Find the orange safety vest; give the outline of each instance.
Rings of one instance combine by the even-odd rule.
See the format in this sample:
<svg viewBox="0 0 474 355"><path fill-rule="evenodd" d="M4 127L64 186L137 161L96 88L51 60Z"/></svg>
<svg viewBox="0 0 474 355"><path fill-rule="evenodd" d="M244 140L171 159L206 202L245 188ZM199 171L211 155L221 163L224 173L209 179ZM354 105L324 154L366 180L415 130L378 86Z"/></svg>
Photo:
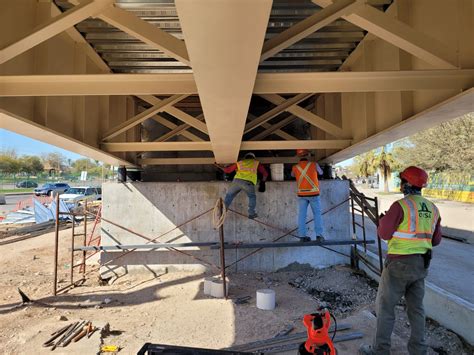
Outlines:
<svg viewBox="0 0 474 355"><path fill-rule="evenodd" d="M307 161L300 161L298 164L293 166L293 172L297 181L298 193L297 191L298 196L315 196L320 194L319 183L316 167L316 163Z"/></svg>

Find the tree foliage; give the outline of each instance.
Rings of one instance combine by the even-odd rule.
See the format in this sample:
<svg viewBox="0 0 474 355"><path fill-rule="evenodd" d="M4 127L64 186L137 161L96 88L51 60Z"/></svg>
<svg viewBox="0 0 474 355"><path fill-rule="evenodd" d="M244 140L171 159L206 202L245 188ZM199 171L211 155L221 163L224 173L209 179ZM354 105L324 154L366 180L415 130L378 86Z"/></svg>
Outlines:
<svg viewBox="0 0 474 355"><path fill-rule="evenodd" d="M54 169L52 168L62 171L66 169L66 161L67 161L66 157L62 154L58 152L50 152L52 153L48 153L42 154L41 158L43 162L43 164L48 166L49 168Z"/></svg>
<svg viewBox="0 0 474 355"><path fill-rule="evenodd" d="M36 175L42 172L43 172L44 168L43 164L38 156L24 156L23 157L19 159L20 171L28 175Z"/></svg>
<svg viewBox="0 0 474 355"><path fill-rule="evenodd" d="M427 130L417 133L409 138L400 146L395 149L393 153L395 157L403 167L411 165L419 166L429 171L442 172L451 172L468 173L473 171L474 167L474 145L472 144L474 135L474 114L472 113L456 119L446 122Z"/></svg>
<svg viewBox="0 0 474 355"><path fill-rule="evenodd" d="M369 152L361 154L361 155L355 157L355 162L353 170L356 175L363 177L369 177L369 176L374 174L376 169L374 168L375 166L374 162L375 160L375 152L373 151L369 151Z"/></svg>

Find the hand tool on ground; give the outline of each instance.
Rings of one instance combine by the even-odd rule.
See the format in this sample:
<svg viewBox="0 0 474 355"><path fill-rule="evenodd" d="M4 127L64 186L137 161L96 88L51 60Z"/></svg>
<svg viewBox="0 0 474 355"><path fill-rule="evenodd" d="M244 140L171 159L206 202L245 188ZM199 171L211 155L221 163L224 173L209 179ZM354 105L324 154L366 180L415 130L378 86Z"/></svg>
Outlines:
<svg viewBox="0 0 474 355"><path fill-rule="evenodd" d="M48 347L54 345L53 341L58 338L62 335L68 331L73 324L70 324L66 326L57 331L52 333L52 337L45 342L43 343L43 347Z"/></svg>
<svg viewBox="0 0 474 355"><path fill-rule="evenodd" d="M56 342L51 349L51 350L55 350L56 347L65 339L72 333L79 323L80 322L76 322L72 324L71 325L68 329L58 341L56 341Z"/></svg>
<svg viewBox="0 0 474 355"><path fill-rule="evenodd" d="M248 301L253 297L249 296L242 296L244 297L239 297L233 300L233 303L236 304L243 304L248 303Z"/></svg>
<svg viewBox="0 0 474 355"><path fill-rule="evenodd" d="M101 352L115 352L119 351L119 347L114 345L103 345L101 348Z"/></svg>
<svg viewBox="0 0 474 355"><path fill-rule="evenodd" d="M308 338L307 338L306 342L302 343L299 348L298 354L303 355L311 354L324 355L336 355L337 353L333 343L334 337L337 331L337 323L335 319L326 308L320 308L317 312L310 314L304 315L303 323L307 329ZM335 324L335 330L332 339L329 335L329 329L331 321L331 316L334 320Z"/></svg>
<svg viewBox="0 0 474 355"><path fill-rule="evenodd" d="M67 338L63 340L62 344L61 345L62 347L66 347L82 330L87 321L82 321Z"/></svg>

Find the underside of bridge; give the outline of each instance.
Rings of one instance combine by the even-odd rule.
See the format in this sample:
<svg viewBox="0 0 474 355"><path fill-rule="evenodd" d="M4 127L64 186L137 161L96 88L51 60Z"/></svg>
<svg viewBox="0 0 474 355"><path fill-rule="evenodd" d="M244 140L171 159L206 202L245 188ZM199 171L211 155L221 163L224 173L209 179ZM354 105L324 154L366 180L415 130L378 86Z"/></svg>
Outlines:
<svg viewBox="0 0 474 355"><path fill-rule="evenodd" d="M474 1L470 0L223 0L0 0L0 127L115 165L142 166L158 173L182 169L197 172L211 171L210 163L234 163L242 151L253 151L262 162L293 162L295 148L311 149L318 160L335 163L470 112L474 110Z"/></svg>

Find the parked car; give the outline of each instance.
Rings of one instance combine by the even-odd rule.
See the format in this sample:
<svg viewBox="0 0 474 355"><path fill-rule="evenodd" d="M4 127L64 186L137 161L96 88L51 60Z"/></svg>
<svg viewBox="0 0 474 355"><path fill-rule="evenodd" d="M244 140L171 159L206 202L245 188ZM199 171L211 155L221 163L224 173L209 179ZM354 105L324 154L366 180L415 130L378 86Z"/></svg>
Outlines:
<svg viewBox="0 0 474 355"><path fill-rule="evenodd" d="M27 181L21 181L16 183L16 187L19 188L34 188L38 187L38 184L36 182L25 180Z"/></svg>
<svg viewBox="0 0 474 355"><path fill-rule="evenodd" d="M60 199L65 201L69 208L73 208L78 206L82 202L85 200L90 201L94 201L101 200L101 188L88 186L86 187L72 187L66 190L64 194L60 195Z"/></svg>
<svg viewBox="0 0 474 355"><path fill-rule="evenodd" d="M63 193L71 187L68 184L64 183L47 183L42 186L38 188L35 189L34 192L36 196L46 195L51 196L55 193Z"/></svg>

